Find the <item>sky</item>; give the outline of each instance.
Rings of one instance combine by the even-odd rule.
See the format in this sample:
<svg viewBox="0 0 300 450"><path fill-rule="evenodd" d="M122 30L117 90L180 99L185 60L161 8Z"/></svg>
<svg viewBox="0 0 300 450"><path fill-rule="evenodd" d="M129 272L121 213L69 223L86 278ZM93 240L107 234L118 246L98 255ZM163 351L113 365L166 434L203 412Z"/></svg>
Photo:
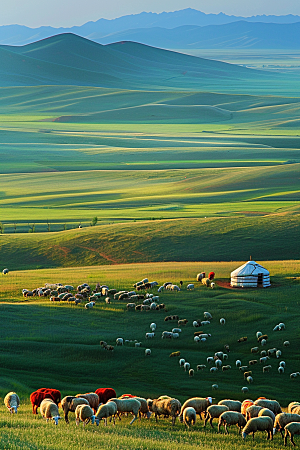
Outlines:
<svg viewBox="0 0 300 450"><path fill-rule="evenodd" d="M173 11L188 8L188 7L199 10L206 13L218 13L222 12L231 15L248 16L264 14L269 15L280 15L291 14L300 15L300 0L209 0L108 0L25 0L1 0L1 6L0 25L5 25L16 24L25 25L33 28L45 25L50 25L54 27L70 27L76 25L81 25L89 21L95 21L101 18L111 19L125 15L132 14L136 14L144 11L151 12Z"/></svg>

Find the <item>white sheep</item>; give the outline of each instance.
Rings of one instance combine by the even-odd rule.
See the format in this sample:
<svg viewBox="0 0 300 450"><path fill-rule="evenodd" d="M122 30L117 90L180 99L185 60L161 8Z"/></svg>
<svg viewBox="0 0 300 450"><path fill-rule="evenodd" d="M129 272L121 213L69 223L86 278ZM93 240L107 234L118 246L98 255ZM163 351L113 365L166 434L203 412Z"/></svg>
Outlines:
<svg viewBox="0 0 300 450"><path fill-rule="evenodd" d="M253 377L252 376L248 376L246 379L249 384L253 383Z"/></svg>
<svg viewBox="0 0 300 450"><path fill-rule="evenodd" d="M85 304L85 309L91 309L95 306L95 302L93 301L91 301Z"/></svg>
<svg viewBox="0 0 300 450"><path fill-rule="evenodd" d="M281 322L280 324L279 322L279 331L286 329L285 328L285 324Z"/></svg>
<svg viewBox="0 0 300 450"><path fill-rule="evenodd" d="M279 366L280 367L281 367L285 368L286 364L285 361L280 361Z"/></svg>
<svg viewBox="0 0 300 450"><path fill-rule="evenodd" d="M194 369L189 369L189 376L192 377L194 376Z"/></svg>
<svg viewBox="0 0 300 450"><path fill-rule="evenodd" d="M189 429L190 425L195 425L196 421L196 410L192 407L188 407L184 409L183 414L183 422Z"/></svg>
<svg viewBox="0 0 300 450"><path fill-rule="evenodd" d="M190 367L190 363L186 362L185 362L183 366L185 371L189 371Z"/></svg>
<svg viewBox="0 0 300 450"><path fill-rule="evenodd" d="M145 356L150 356L151 354L151 349L145 349Z"/></svg>
<svg viewBox="0 0 300 450"><path fill-rule="evenodd" d="M217 384L213 384L212 386L212 390L218 390L218 385Z"/></svg>
<svg viewBox="0 0 300 450"><path fill-rule="evenodd" d="M283 346L288 347L290 344L290 342L288 341L284 341L283 344Z"/></svg>
<svg viewBox="0 0 300 450"><path fill-rule="evenodd" d="M194 284L188 284L187 286L187 290L193 290L194 288Z"/></svg>
<svg viewBox="0 0 300 450"><path fill-rule="evenodd" d="M90 420L93 425L95 422L95 417L94 413L92 409L89 405L87 405L81 404L83 405L78 405L75 410L75 420L77 427L81 421L82 423L83 421L83 426L84 426L90 422Z"/></svg>
<svg viewBox="0 0 300 450"><path fill-rule="evenodd" d="M116 403L112 401L109 401L105 404L100 405L95 416L95 418L97 426L99 425L100 420L104 419L104 423L106 427L107 423L107 418L110 418L110 422L112 417L113 419L113 423L115 426L115 417L117 413L117 407Z"/></svg>
<svg viewBox="0 0 300 450"><path fill-rule="evenodd" d="M263 333L259 331L256 333L256 337L258 340L259 337L263 335Z"/></svg>
<svg viewBox="0 0 300 450"><path fill-rule="evenodd" d="M116 344L117 346L121 346L124 345L124 339L122 338L117 338L116 340Z"/></svg>
<svg viewBox="0 0 300 450"><path fill-rule="evenodd" d="M185 409L189 407L193 407L195 409L196 413L197 415L198 413L201 420L201 413L205 414L206 410L212 403L212 397L203 398L201 397L194 397L189 399L182 405L179 417L180 422L184 421L183 420L183 414Z"/></svg>
<svg viewBox="0 0 300 450"><path fill-rule="evenodd" d="M41 414L47 421L47 423L49 419L53 419L55 425L58 425L58 420L62 417L60 417L57 404L52 401L54 400L46 398L41 402L40 406L40 410Z"/></svg>
<svg viewBox="0 0 300 450"><path fill-rule="evenodd" d="M175 339L179 338L180 334L179 336L179 333L172 333L172 338Z"/></svg>
<svg viewBox="0 0 300 450"><path fill-rule="evenodd" d="M211 367L210 370L211 373L217 372L218 370L218 368L216 367Z"/></svg>
<svg viewBox="0 0 300 450"><path fill-rule="evenodd" d="M220 359L216 359L218 360L215 360L215 365L218 369L219 368L222 366L222 361Z"/></svg>
<svg viewBox="0 0 300 450"><path fill-rule="evenodd" d="M249 390L249 388L247 387L242 387L241 389L242 393L247 393Z"/></svg>
<svg viewBox="0 0 300 450"><path fill-rule="evenodd" d="M207 408L207 412L204 423L204 427L206 427L206 423L208 422L208 419L212 428L213 428L213 426L212 422L214 418L219 418L222 413L229 410L229 408L225 405L221 405L217 404L219 405L212 405Z"/></svg>
<svg viewBox="0 0 300 450"><path fill-rule="evenodd" d="M247 435L251 433L253 433L253 441L255 432L260 431L267 431L267 439L273 440L273 422L271 418L271 417L266 416L262 416L260 417L255 417L250 419L244 427L242 431L242 435L243 439L246 439Z"/></svg>
<svg viewBox="0 0 300 450"><path fill-rule="evenodd" d="M203 320L205 321L201 321L201 326L208 325L210 324L210 321L208 320Z"/></svg>
<svg viewBox="0 0 300 450"><path fill-rule="evenodd" d="M179 365L182 367L183 367L185 363L185 359L181 358L179 361Z"/></svg>
<svg viewBox="0 0 300 450"><path fill-rule="evenodd" d="M281 350L277 350L275 356L276 354L276 358L279 358L281 355Z"/></svg>
<svg viewBox="0 0 300 450"><path fill-rule="evenodd" d="M9 392L4 398L4 403L10 412L10 413L14 413L17 414L17 410L20 404L20 400L18 396L15 392Z"/></svg>
<svg viewBox="0 0 300 450"><path fill-rule="evenodd" d="M207 363L209 364L213 364L214 360L214 358L212 357L207 357Z"/></svg>
<svg viewBox="0 0 300 450"><path fill-rule="evenodd" d="M135 416L134 417L130 423L130 425L134 423L138 418L139 411L141 407L141 402L134 398L121 399L113 398L109 400L112 401L116 403L118 413L131 413Z"/></svg>
<svg viewBox="0 0 300 450"><path fill-rule="evenodd" d="M236 360L236 367L240 367L242 363L241 362L240 360Z"/></svg>
<svg viewBox="0 0 300 450"><path fill-rule="evenodd" d="M212 319L212 315L208 312L206 312L208 311L204 312L204 319L207 320L211 320Z"/></svg>
<svg viewBox="0 0 300 450"><path fill-rule="evenodd" d="M141 347L141 342L135 342L135 345L134 343L135 348L140 347Z"/></svg>
<svg viewBox="0 0 300 450"><path fill-rule="evenodd" d="M145 334L146 339L150 339L154 338L155 334L156 333L152 332L150 333L146 333L146 336Z"/></svg>
<svg viewBox="0 0 300 450"><path fill-rule="evenodd" d="M151 332L154 332L155 331L157 326L156 323L151 323L150 326Z"/></svg>
<svg viewBox="0 0 300 450"><path fill-rule="evenodd" d="M180 333L183 331L179 328L173 328L172 331L172 333Z"/></svg>
<svg viewBox="0 0 300 450"><path fill-rule="evenodd" d="M239 412L233 411L226 411L220 415L218 425L218 430L220 433L221 426L224 425L226 435L230 433L228 431L226 426L237 425L239 429L239 432L246 424L246 420L244 416Z"/></svg>
<svg viewBox="0 0 300 450"><path fill-rule="evenodd" d="M296 445L293 439L294 434L295 435L299 435L300 433L300 423L296 422L291 422L285 426L284 444L286 447L287 443L287 438L289 435L290 440L294 447Z"/></svg>
<svg viewBox="0 0 300 450"><path fill-rule="evenodd" d="M279 375L280 374L284 373L284 367L280 366L278 368Z"/></svg>
<svg viewBox="0 0 300 450"><path fill-rule="evenodd" d="M215 287L215 283L213 282L212 281L210 285L211 289L214 289Z"/></svg>
<svg viewBox="0 0 300 450"><path fill-rule="evenodd" d="M223 325L225 325L226 321L225 318L221 318L220 320L220 324Z"/></svg>

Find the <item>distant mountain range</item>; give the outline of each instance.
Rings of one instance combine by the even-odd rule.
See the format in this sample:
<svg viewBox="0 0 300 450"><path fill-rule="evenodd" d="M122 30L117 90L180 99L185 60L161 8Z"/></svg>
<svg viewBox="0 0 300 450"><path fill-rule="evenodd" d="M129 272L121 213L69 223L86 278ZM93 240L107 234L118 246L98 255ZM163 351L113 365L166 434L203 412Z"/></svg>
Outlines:
<svg viewBox="0 0 300 450"><path fill-rule="evenodd" d="M23 45L55 35L63 33L73 33L100 43L110 43L119 40L133 40L150 45L154 45L165 48L239 48L243 47L260 48L299 48L299 30L300 16L293 15L277 16L268 16L264 15L248 17L230 16L222 13L218 14L206 14L190 8L173 12L165 12L158 14L145 12L138 14L125 16L111 20L102 19L79 26L68 28L59 28L47 27L31 28L19 25L0 26L0 44L11 45Z"/></svg>
<svg viewBox="0 0 300 450"><path fill-rule="evenodd" d="M199 88L216 80L217 84L226 82L236 83L237 80L244 80L256 78L264 79L265 73L226 63L196 57L131 42L102 45L73 34L62 34L23 46L12 46L0 45L0 86L68 85L93 86L127 88L174 86L186 89L192 86Z"/></svg>

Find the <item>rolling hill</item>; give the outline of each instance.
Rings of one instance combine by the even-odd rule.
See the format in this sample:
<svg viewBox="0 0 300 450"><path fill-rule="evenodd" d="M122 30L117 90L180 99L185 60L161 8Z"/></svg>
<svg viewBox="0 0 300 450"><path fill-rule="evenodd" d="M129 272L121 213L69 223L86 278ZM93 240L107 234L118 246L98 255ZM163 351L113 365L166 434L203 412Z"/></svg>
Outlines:
<svg viewBox="0 0 300 450"><path fill-rule="evenodd" d="M265 73L230 64L195 57L151 47L133 42L121 42L104 46L72 34L62 34L20 47L8 46L0 46L0 56L2 63L0 71L0 86L18 86L47 85L51 84L60 85L74 85L128 88L136 86L140 87L147 86L174 86L179 87L199 86L215 81L219 83L225 80L230 81L246 80L256 78L262 80L267 77Z"/></svg>

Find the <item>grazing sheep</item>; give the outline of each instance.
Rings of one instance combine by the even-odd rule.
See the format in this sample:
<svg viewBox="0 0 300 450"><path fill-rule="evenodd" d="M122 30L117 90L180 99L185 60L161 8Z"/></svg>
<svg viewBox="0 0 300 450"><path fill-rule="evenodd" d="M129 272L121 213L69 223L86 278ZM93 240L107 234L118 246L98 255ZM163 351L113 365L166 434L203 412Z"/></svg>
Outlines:
<svg viewBox="0 0 300 450"><path fill-rule="evenodd" d="M295 413L295 410L298 415L300 413L300 402L294 402L296 401L289 403L288 408L288 413ZM298 412L299 409L299 413Z"/></svg>
<svg viewBox="0 0 300 450"><path fill-rule="evenodd" d="M235 411L226 411L220 415L218 425L218 432L220 432L221 426L224 425L225 431L226 434L230 434L229 433L227 429L227 426L236 425L238 426L239 430L240 433L242 428L246 425L246 420L244 416L240 413Z"/></svg>
<svg viewBox="0 0 300 450"><path fill-rule="evenodd" d="M189 399L182 405L179 417L179 419L182 423L183 419L183 414L184 410L188 407L193 407L200 418L201 420L201 413L205 413L207 409L212 403L212 397L203 398L199 397L194 397Z"/></svg>
<svg viewBox="0 0 300 450"><path fill-rule="evenodd" d="M240 401L228 399L226 399L219 401L218 404L219 405L227 406L230 411L234 411L241 412L241 407L242 403Z"/></svg>
<svg viewBox="0 0 300 450"><path fill-rule="evenodd" d="M189 407L185 409L183 413L183 422L187 427L188 429L191 425L195 425L196 421L196 412L194 408L193 407Z"/></svg>
<svg viewBox="0 0 300 450"><path fill-rule="evenodd" d="M179 361L179 365L182 367L183 367L185 363L185 359L181 358Z"/></svg>
<svg viewBox="0 0 300 450"><path fill-rule="evenodd" d="M300 372L295 372L290 374L290 378L293 379L297 377L298 376L300 376Z"/></svg>
<svg viewBox="0 0 300 450"><path fill-rule="evenodd" d="M134 417L130 423L130 425L134 423L134 421L138 419L139 409L140 411L141 406L141 402L135 398L131 398L121 399L113 398L109 400L112 401L116 403L118 413L131 413L135 416Z"/></svg>
<svg viewBox="0 0 300 450"><path fill-rule="evenodd" d="M251 348L251 353L258 353L259 351L259 347L255 347Z"/></svg>
<svg viewBox="0 0 300 450"><path fill-rule="evenodd" d="M188 321L187 319L181 319L179 320L178 321L178 325L179 327L183 325L185 325L189 322Z"/></svg>
<svg viewBox="0 0 300 450"><path fill-rule="evenodd" d="M265 416L267 416L271 418L273 422L274 425L275 419L275 415L272 411L267 408L264 408L260 410L258 414L258 417Z"/></svg>
<svg viewBox="0 0 300 450"><path fill-rule="evenodd" d="M94 411L95 414L97 410L99 405L99 397L96 392L91 392L89 393L81 394L77 394L76 397L79 398L79 397L82 398L86 399L89 403L89 405Z"/></svg>
<svg viewBox="0 0 300 450"><path fill-rule="evenodd" d="M146 333L145 337L147 338L145 339L150 339L154 338L155 334L154 332L150 333Z"/></svg>
<svg viewBox="0 0 300 450"><path fill-rule="evenodd" d="M290 342L288 341L284 341L283 344L284 347L288 347L290 344Z"/></svg>
<svg viewBox="0 0 300 450"><path fill-rule="evenodd" d="M208 287L210 286L210 282L209 278L202 278L201 283L202 281L202 284Z"/></svg>
<svg viewBox="0 0 300 450"><path fill-rule="evenodd" d="M213 283L212 281L210 285L211 289L214 289L216 285L215 285L214 281Z"/></svg>
<svg viewBox="0 0 300 450"><path fill-rule="evenodd" d="M110 401L105 404L100 405L95 416L95 418L97 426L99 425L100 420L104 419L104 423L106 427L107 425L107 418L110 418L110 422L112 417L113 419L113 423L115 426L115 417L117 413L117 406L115 402L111 401Z"/></svg>
<svg viewBox="0 0 300 450"><path fill-rule="evenodd" d="M143 343L139 342L135 342L134 346L137 348L137 347L141 347L141 344Z"/></svg>
<svg viewBox="0 0 300 450"><path fill-rule="evenodd" d="M285 368L286 364L285 361L280 361L279 366L280 367L281 367Z"/></svg>
<svg viewBox="0 0 300 450"><path fill-rule="evenodd" d="M197 275L197 281L200 281L198 282L203 281L201 280L205 277L205 273L203 272L198 274Z"/></svg>
<svg viewBox="0 0 300 450"><path fill-rule="evenodd" d="M212 386L212 390L218 390L218 385L217 384L213 384Z"/></svg>
<svg viewBox="0 0 300 450"><path fill-rule="evenodd" d="M212 357L207 357L207 363L209 364L213 364L214 360L214 358Z"/></svg>
<svg viewBox="0 0 300 450"><path fill-rule="evenodd" d="M76 407L75 412L75 420L77 427L81 421L82 423L83 421L83 426L84 426L90 422L90 420L93 425L95 422L95 415L91 407L88 405L81 404Z"/></svg>
<svg viewBox="0 0 300 450"><path fill-rule="evenodd" d="M145 349L145 356L150 356L151 354L151 349Z"/></svg>
<svg viewBox="0 0 300 450"><path fill-rule="evenodd" d="M247 435L251 433L253 433L253 441L254 439L255 432L260 431L267 431L267 440L273 440L273 422L271 418L267 416L262 416L260 417L255 417L249 420L244 428L243 427L242 433L243 439L246 439Z"/></svg>
<svg viewBox="0 0 300 450"><path fill-rule="evenodd" d="M288 424L292 422L300 422L300 415L293 413L279 413L281 414L277 414L275 418L274 427L275 429L280 431L282 438L284 437L283 433L284 427Z"/></svg>
<svg viewBox="0 0 300 450"><path fill-rule="evenodd" d="M10 412L10 413L14 413L17 414L17 410L20 405L20 400L18 396L15 392L9 392L4 398L4 403Z"/></svg>
<svg viewBox="0 0 300 450"><path fill-rule="evenodd" d="M204 427L206 427L206 423L207 423L209 419L209 422L212 428L213 428L213 426L212 422L214 418L219 418L222 413L229 410L228 406L219 404L217 405L212 405L207 408L207 412L204 423Z"/></svg>
<svg viewBox="0 0 300 450"><path fill-rule="evenodd" d="M47 423L49 419L53 419L55 425L58 425L58 420L62 417L60 417L57 404L51 399L50 398L46 398L41 402L40 406L40 410L41 414L47 421Z"/></svg>
<svg viewBox="0 0 300 450"><path fill-rule="evenodd" d="M211 313L207 312L204 312L204 319L207 320L211 320L212 318L212 317Z"/></svg>
<svg viewBox="0 0 300 450"><path fill-rule="evenodd" d="M299 435L300 433L300 423L298 422L291 422L285 426L284 444L286 447L287 443L287 438L289 435L290 440L294 447L296 445L293 439L294 435Z"/></svg>
<svg viewBox="0 0 300 450"><path fill-rule="evenodd" d="M248 341L247 340L247 337L246 336L244 337L239 338L237 342L239 343L244 342Z"/></svg>
<svg viewBox="0 0 300 450"><path fill-rule="evenodd" d="M194 288L194 284L188 284L187 286L187 290L193 290Z"/></svg>
<svg viewBox="0 0 300 450"><path fill-rule="evenodd" d="M175 425L176 417L179 415L181 407L181 403L177 399L173 398L169 398L165 399L148 399L147 402L150 411L152 411L155 415L156 423L157 421L158 416L162 415L167 416L171 416L172 418L172 423L173 427Z"/></svg>
<svg viewBox="0 0 300 450"><path fill-rule="evenodd" d="M116 345L119 346L123 346L124 344L124 339L122 338L117 338L116 341Z"/></svg>
<svg viewBox="0 0 300 450"><path fill-rule="evenodd" d="M92 309L95 305L95 303L96 302L92 301L85 304L85 309Z"/></svg>
<svg viewBox="0 0 300 450"><path fill-rule="evenodd" d="M279 375L280 374L284 373L284 367L280 366L278 368Z"/></svg>
<svg viewBox="0 0 300 450"><path fill-rule="evenodd" d="M173 333L172 332L164 331L162 333L162 339L171 339L173 337Z"/></svg>
<svg viewBox="0 0 300 450"><path fill-rule="evenodd" d="M263 369L263 373L269 372L272 367L271 365L266 365L268 366L264 366Z"/></svg>
<svg viewBox="0 0 300 450"><path fill-rule="evenodd" d="M175 339L179 338L180 334L179 336L179 333L173 333L172 331L172 338Z"/></svg>
<svg viewBox="0 0 300 450"><path fill-rule="evenodd" d="M245 416L246 416L246 412L247 408L253 405L254 403L253 401L249 399L245 399L242 403L241 408L241 413Z"/></svg>
<svg viewBox="0 0 300 450"><path fill-rule="evenodd" d="M254 403L255 405L270 409L275 415L282 413L281 407L279 403L275 400L263 399L257 399Z"/></svg>
<svg viewBox="0 0 300 450"><path fill-rule="evenodd" d="M180 351L175 351L177 352L173 352L168 356L171 357L180 357Z"/></svg>
<svg viewBox="0 0 300 450"><path fill-rule="evenodd" d="M185 371L189 371L190 367L190 363L186 362L185 362L183 366Z"/></svg>
<svg viewBox="0 0 300 450"><path fill-rule="evenodd" d="M218 371L218 367L211 367L210 370L211 373L214 373Z"/></svg>
<svg viewBox="0 0 300 450"><path fill-rule="evenodd" d="M127 310L131 310L135 309L137 305L134 303L129 303L126 305L127 309Z"/></svg>
<svg viewBox="0 0 300 450"><path fill-rule="evenodd" d="M225 318L221 318L220 320L220 324L223 325L225 325L226 321Z"/></svg>
<svg viewBox="0 0 300 450"><path fill-rule="evenodd" d="M249 388L247 387L242 387L241 390L243 394L244 392L244 394L248 392L249 390Z"/></svg>
<svg viewBox="0 0 300 450"><path fill-rule="evenodd" d="M252 376L252 371L247 371L245 372L244 373L244 380L246 380L248 376Z"/></svg>
<svg viewBox="0 0 300 450"><path fill-rule="evenodd" d="M247 379L246 379L249 384L253 383L253 377L252 376L248 376Z"/></svg>
<svg viewBox="0 0 300 450"><path fill-rule="evenodd" d="M67 423L69 423L68 417L68 413L71 412L75 412L77 406L80 405L84 404L89 405L89 403L87 399L78 397L71 396L67 396L62 399L61 404L62 409L63 409L65 421Z"/></svg>
<svg viewBox="0 0 300 450"><path fill-rule="evenodd" d="M151 332L154 332L155 331L157 326L156 327L156 323L151 323L150 326Z"/></svg>
<svg viewBox="0 0 300 450"><path fill-rule="evenodd" d="M249 420L254 417L258 417L259 413L262 409L264 409L263 407L252 404L252 405L247 408L245 414L246 420Z"/></svg>
<svg viewBox="0 0 300 450"><path fill-rule="evenodd" d="M216 359L218 360L215 360L215 364L216 368L221 368L222 364L222 361L220 359Z"/></svg>
<svg viewBox="0 0 300 450"><path fill-rule="evenodd" d="M190 369L189 372L189 377L193 377L194 375L194 369Z"/></svg>
<svg viewBox="0 0 300 450"><path fill-rule="evenodd" d="M278 358L281 356L281 350L277 350L275 354L277 359Z"/></svg>
<svg viewBox="0 0 300 450"><path fill-rule="evenodd" d="M3 269L2 273L3 275L7 275L9 272L10 271L6 268L4 269Z"/></svg>
<svg viewBox="0 0 300 450"><path fill-rule="evenodd" d="M259 331L256 333L256 338L259 339L260 337L261 335L262 337L263 333Z"/></svg>
<svg viewBox="0 0 300 450"><path fill-rule="evenodd" d="M249 365L254 365L258 363L258 360L250 360L249 363Z"/></svg>
<svg viewBox="0 0 300 450"><path fill-rule="evenodd" d="M173 328L172 331L173 335L175 333L181 333L182 330L179 328Z"/></svg>
<svg viewBox="0 0 300 450"><path fill-rule="evenodd" d="M240 360L236 360L236 367L239 367L237 368L241 367L241 361Z"/></svg>
<svg viewBox="0 0 300 450"><path fill-rule="evenodd" d="M202 364L198 365L197 366L197 371L204 370L206 367L206 365Z"/></svg>
<svg viewBox="0 0 300 450"><path fill-rule="evenodd" d="M266 363L270 358L267 356L263 356L265 357L261 357L259 361L261 362L259 363L265 364L266 364Z"/></svg>

